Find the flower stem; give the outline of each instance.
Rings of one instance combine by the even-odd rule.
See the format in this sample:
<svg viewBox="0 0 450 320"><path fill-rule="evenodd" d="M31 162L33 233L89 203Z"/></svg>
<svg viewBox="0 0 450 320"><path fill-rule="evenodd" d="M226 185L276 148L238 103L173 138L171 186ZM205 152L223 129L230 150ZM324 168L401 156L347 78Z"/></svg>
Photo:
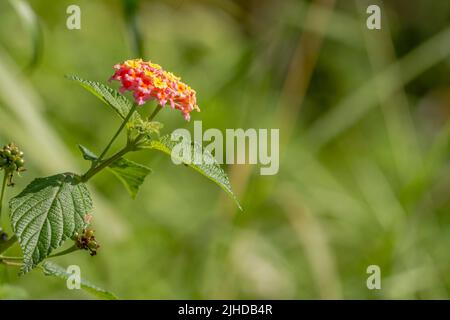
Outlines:
<svg viewBox="0 0 450 320"><path fill-rule="evenodd" d="M60 256L68 254L75 251L80 250L76 245L74 245L70 247L69 248L58 253L52 254L54 255L49 255L48 258L51 258Z"/></svg>
<svg viewBox="0 0 450 320"><path fill-rule="evenodd" d="M127 115L124 119L121 125L106 147L103 151L99 157L96 161L98 163L100 163L113 143L115 140L119 135L135 111L138 105L134 104L130 110Z"/></svg>
<svg viewBox="0 0 450 320"><path fill-rule="evenodd" d="M1 189L0 200L0 220L1 222L2 207L4 195L6 187L7 177L8 174L6 170L4 170L4 175ZM1 226L0 228L1 230Z"/></svg>
<svg viewBox="0 0 450 320"><path fill-rule="evenodd" d="M127 153L132 150L132 146L127 144L125 147L115 154L106 160L102 162L98 165L88 170L81 178L82 181L85 182L89 180L91 178L96 174L120 158Z"/></svg>
<svg viewBox="0 0 450 320"><path fill-rule="evenodd" d="M149 122L153 120L153 119L159 112L162 108L161 104L160 106L159 104L157 107L149 117L148 120Z"/></svg>
<svg viewBox="0 0 450 320"><path fill-rule="evenodd" d="M0 260L6 259L7 260L23 260L23 257L19 257L7 256L0 255Z"/></svg>

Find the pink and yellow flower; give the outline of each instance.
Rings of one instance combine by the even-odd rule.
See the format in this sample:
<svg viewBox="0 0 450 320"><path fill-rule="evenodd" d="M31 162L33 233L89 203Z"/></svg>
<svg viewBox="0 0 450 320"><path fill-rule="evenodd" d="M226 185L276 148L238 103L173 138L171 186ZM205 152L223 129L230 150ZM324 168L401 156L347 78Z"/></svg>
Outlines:
<svg viewBox="0 0 450 320"><path fill-rule="evenodd" d="M196 92L186 84L182 82L180 78L165 70L160 66L149 61L147 62L140 59L133 59L114 66L117 70L110 80L117 80L121 82L120 92L131 91L135 100L138 105L142 105L149 100L156 100L163 108L167 103L174 109L180 110L183 114L184 118L188 121L190 120L190 114L193 110L200 111L196 101Z"/></svg>

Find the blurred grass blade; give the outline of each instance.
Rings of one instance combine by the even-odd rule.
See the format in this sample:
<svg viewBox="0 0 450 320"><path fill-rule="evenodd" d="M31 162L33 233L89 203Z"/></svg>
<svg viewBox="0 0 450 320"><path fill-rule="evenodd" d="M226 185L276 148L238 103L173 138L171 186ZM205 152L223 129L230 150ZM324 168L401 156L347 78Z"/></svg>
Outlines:
<svg viewBox="0 0 450 320"><path fill-rule="evenodd" d="M10 3L16 11L20 18L23 25L29 34L31 39L32 47L32 52L30 60L24 71L31 72L38 66L42 56L43 46L43 35L42 28L39 17L36 14L32 8L29 3L24 0L9 0Z"/></svg>
<svg viewBox="0 0 450 320"><path fill-rule="evenodd" d="M410 108L404 87L400 85L397 92L393 92L392 96L379 104L383 115L389 140L397 171L402 181L407 181L416 173L422 162L422 156L418 141L418 136L411 113ZM374 33L361 23L361 31L364 36L367 54L374 73L379 72L390 65L395 62L396 54L390 30L389 23L387 20L383 22L383 32ZM363 20L365 17L365 6L362 1L354 0L363 15ZM396 79L389 79L389 82L395 82L402 77L400 68L396 73L389 74ZM384 88L384 83L378 83L376 88L374 88L378 95L382 96L382 92L377 88Z"/></svg>
<svg viewBox="0 0 450 320"><path fill-rule="evenodd" d="M139 0L123 0L123 11L127 27L131 40L131 45L133 54L137 57L144 57L144 47L141 33L138 26L137 16L139 7Z"/></svg>
<svg viewBox="0 0 450 320"><path fill-rule="evenodd" d="M334 108L314 123L309 130L307 138L312 148L316 151L320 149L327 143L341 133L356 123L369 111L379 103L385 101L406 84L431 67L447 58L450 54L450 26L436 35L413 50L405 56L369 80L358 89L347 96ZM400 72L403 78L400 79L394 76ZM374 88L378 88L378 96L374 89Z"/></svg>

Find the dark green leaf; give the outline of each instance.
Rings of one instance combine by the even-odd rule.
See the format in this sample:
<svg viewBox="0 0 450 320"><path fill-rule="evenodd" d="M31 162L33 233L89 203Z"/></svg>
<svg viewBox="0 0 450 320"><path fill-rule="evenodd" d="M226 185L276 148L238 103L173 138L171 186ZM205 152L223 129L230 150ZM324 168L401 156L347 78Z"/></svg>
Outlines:
<svg viewBox="0 0 450 320"><path fill-rule="evenodd" d="M39 17L38 17L33 9L27 1L19 0L11 0L9 1L19 16L24 27L31 38L32 44L32 55L29 62L27 67L27 71L33 71L39 63L41 59L42 55L43 43L43 32Z"/></svg>
<svg viewBox="0 0 450 320"><path fill-rule="evenodd" d="M20 273L25 273L29 271L42 261L55 249L62 245L67 238L72 238L76 232L81 232L86 226L84 216L92 211L92 201L85 184L80 182L79 177L72 173L64 173L48 177L35 179L17 196L9 201L11 222L24 256L24 264Z"/></svg>
<svg viewBox="0 0 450 320"><path fill-rule="evenodd" d="M69 80L77 81L76 82L100 99L104 103L109 106L123 119L126 117L133 105L131 101L117 91L110 87L101 83L94 81L86 80L74 75L66 76ZM140 118L138 113L136 111L131 118Z"/></svg>

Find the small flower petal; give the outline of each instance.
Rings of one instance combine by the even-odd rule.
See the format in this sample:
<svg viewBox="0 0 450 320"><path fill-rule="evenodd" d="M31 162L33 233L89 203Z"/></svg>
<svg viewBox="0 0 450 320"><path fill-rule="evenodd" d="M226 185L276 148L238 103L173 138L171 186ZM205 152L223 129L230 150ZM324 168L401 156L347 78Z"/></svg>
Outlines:
<svg viewBox="0 0 450 320"><path fill-rule="evenodd" d="M196 92L186 84L180 81L182 80L173 74L162 69L162 67L149 61L146 62L141 59L126 60L124 63L114 65L116 71L110 80L116 80L121 82L120 92L131 91L136 102L140 105L144 104L147 100L156 100L163 108L169 102L170 106L181 111L185 119L188 121L190 120L190 114L193 110L200 111L196 101Z"/></svg>

